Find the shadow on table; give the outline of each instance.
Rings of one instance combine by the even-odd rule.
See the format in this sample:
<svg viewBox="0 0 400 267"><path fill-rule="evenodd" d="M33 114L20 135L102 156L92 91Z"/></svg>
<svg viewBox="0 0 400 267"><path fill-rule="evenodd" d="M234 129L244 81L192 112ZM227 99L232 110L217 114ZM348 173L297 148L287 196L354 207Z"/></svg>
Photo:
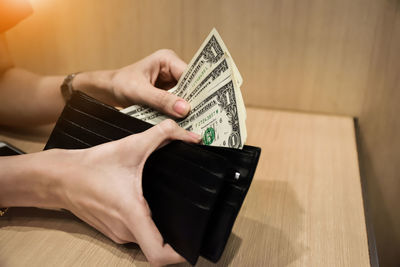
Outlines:
<svg viewBox="0 0 400 267"><path fill-rule="evenodd" d="M55 210L32 208L11 208L4 217L0 217L0 228L9 228L13 231L18 232L43 231L54 230L69 234L83 241L90 242L94 245L98 246L111 252L117 257L126 259L130 261L135 260L135 264L142 262L147 264L147 261L137 244L132 243L121 245L115 243L98 231L82 221L78 218L68 211L60 210Z"/></svg>
<svg viewBox="0 0 400 267"><path fill-rule="evenodd" d="M271 266L284 267L300 258L307 249L298 240L299 233L304 232L303 210L297 200L294 190L290 188L287 182L254 180L244 204L234 226L233 232L230 237L224 252L218 263L214 264L200 257L196 266ZM0 218L0 228L11 227L15 232L56 230L64 232L82 240L90 242L111 252L117 257L127 259L131 261L135 260L137 266L147 265L146 259L138 246L134 244L118 245L70 213L65 211L36 209L37 208L12 208L6 215ZM188 264L180 264L174 266L191 266Z"/></svg>
<svg viewBox="0 0 400 267"><path fill-rule="evenodd" d="M297 260L308 250L298 239L300 233L304 231L304 211L296 197L295 191L291 188L287 182L262 180L254 180L249 191L242 208L236 221L231 235L221 258L216 264L210 262L201 257L195 267L206 266L217 266L221 267L230 266L265 266L284 267ZM176 267L191 266L188 264L180 264L174 266Z"/></svg>

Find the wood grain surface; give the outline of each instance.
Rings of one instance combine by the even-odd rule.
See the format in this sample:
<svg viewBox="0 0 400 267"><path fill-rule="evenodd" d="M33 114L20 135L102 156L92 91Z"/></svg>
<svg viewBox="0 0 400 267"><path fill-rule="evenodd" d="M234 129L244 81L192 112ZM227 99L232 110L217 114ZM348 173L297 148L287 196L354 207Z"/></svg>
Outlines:
<svg viewBox="0 0 400 267"><path fill-rule="evenodd" d="M352 118L346 117L319 115L248 108L247 124L248 130L248 144L262 147L262 153L255 177L236 222L222 259L215 266L369 266L368 248L360 183L355 136ZM34 209L35 208L12 208L7 216L0 218L0 266L148 266L144 256L136 245L117 245L70 214L65 212ZM43 146L39 138L21 142L27 137L20 134L14 135L10 131L1 133L1 140L6 134L8 141L29 152L39 151ZM201 258L196 266L214 266Z"/></svg>
<svg viewBox="0 0 400 267"><path fill-rule="evenodd" d="M260 107L312 111L356 116L360 114L371 63L371 56L377 36L377 27L383 19L387 0L336 0L332 1L316 0L299 1L295 0L224 0L220 1L208 0L201 1L191 0L119 0L107 1L85 0L32 0L35 14L7 33L11 51L17 66L48 74L63 74L87 70L117 68L131 63L161 48L171 48L188 62L212 28L216 27L226 43L244 78L243 94L246 104Z"/></svg>

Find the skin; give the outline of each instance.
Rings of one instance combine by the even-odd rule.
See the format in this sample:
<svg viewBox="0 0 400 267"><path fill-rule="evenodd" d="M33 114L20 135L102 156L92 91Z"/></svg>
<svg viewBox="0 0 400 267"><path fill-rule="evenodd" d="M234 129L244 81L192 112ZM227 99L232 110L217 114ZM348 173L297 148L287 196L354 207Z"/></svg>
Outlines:
<svg viewBox="0 0 400 267"><path fill-rule="evenodd" d="M67 209L117 243L137 242L153 267L185 261L168 244L164 244L162 237L151 218L151 213L142 191L142 172L145 161L153 151L173 140L181 140L195 143L200 141L200 136L182 129L173 120L167 120L142 133L129 136L123 139L83 150L66 150L56 149L24 155L0 158L0 207L20 207L29 206ZM187 102L163 90L173 87L187 65L171 50L160 50L136 63L120 69L80 73L73 81L73 87L109 104L122 107L134 104L145 104L174 117L184 117L189 111L190 107ZM48 123L56 120L65 104L59 88L65 76L42 76L14 67L7 49L4 36L0 35L0 125L19 127Z"/></svg>

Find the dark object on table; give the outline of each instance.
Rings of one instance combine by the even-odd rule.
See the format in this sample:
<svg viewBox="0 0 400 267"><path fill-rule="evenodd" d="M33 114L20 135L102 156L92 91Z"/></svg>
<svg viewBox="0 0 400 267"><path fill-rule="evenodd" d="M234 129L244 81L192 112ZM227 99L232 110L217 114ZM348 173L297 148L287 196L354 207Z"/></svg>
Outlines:
<svg viewBox="0 0 400 267"><path fill-rule="evenodd" d="M15 155L26 154L23 151L4 141L0 141L0 156L11 156Z"/></svg>
<svg viewBox="0 0 400 267"><path fill-rule="evenodd" d="M164 147L153 152L146 162L143 173L143 192L152 212L153 219L167 244L168 243L189 262L194 265L200 255L214 262L218 261L222 254L235 221L253 178L261 151L259 147L245 146L242 150L227 148L205 146L185 143L181 141L174 141ZM71 98L67 103L44 149L58 148L73 149L86 148L125 137L129 135L145 131L153 125L129 116L80 92L74 92Z"/></svg>

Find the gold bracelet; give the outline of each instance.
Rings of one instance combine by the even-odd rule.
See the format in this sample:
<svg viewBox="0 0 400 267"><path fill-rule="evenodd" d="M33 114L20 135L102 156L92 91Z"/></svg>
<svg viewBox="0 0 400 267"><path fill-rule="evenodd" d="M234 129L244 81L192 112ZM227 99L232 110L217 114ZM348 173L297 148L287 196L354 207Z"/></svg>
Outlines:
<svg viewBox="0 0 400 267"><path fill-rule="evenodd" d="M0 208L0 218L2 216L7 212L8 208Z"/></svg>

